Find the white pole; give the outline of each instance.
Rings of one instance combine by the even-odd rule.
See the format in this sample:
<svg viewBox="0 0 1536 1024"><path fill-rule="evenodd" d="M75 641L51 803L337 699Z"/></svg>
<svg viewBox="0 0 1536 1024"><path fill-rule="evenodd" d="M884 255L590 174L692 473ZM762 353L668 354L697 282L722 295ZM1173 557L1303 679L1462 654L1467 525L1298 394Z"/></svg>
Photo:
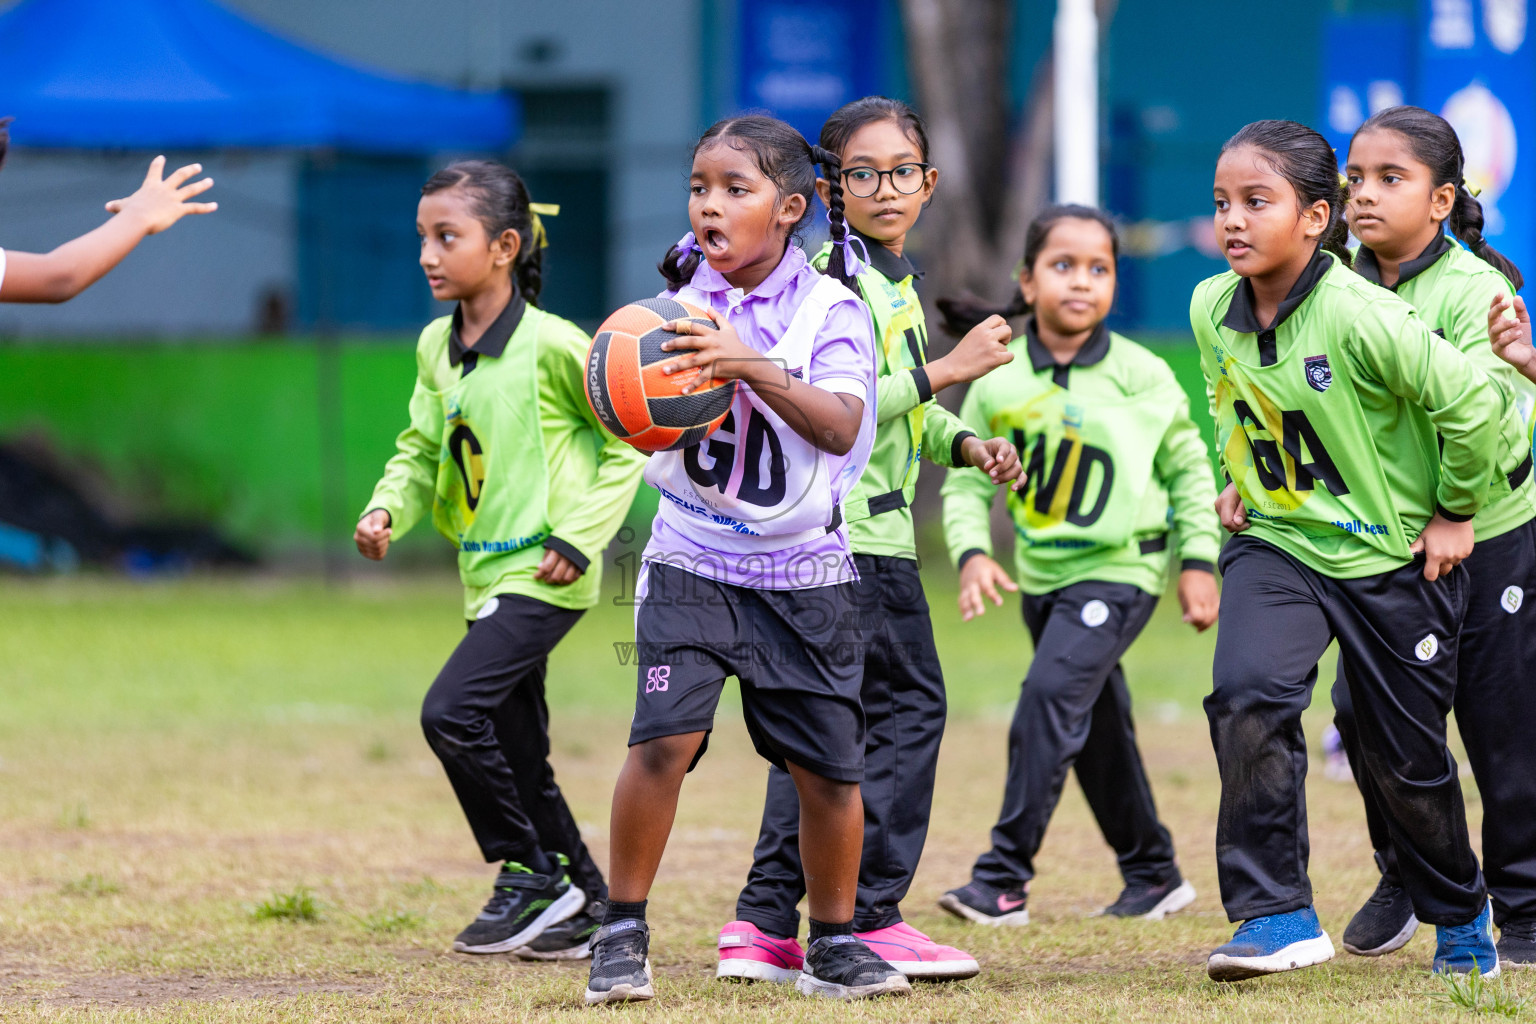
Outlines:
<svg viewBox="0 0 1536 1024"><path fill-rule="evenodd" d="M1098 23L1093 0L1059 0L1054 26L1054 109L1055 191L1058 202L1097 206L1099 186L1098 146L1099 142L1098 91Z"/></svg>

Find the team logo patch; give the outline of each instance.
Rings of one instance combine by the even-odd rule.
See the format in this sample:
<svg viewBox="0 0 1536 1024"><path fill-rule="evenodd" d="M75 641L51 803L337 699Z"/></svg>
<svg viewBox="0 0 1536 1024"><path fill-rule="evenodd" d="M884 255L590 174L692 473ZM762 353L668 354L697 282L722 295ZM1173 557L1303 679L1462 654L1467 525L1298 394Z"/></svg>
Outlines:
<svg viewBox="0 0 1536 1024"><path fill-rule="evenodd" d="M1109 618L1109 610L1104 601L1095 598L1084 605L1081 612L1081 622L1090 628L1095 628L1103 624Z"/></svg>
<svg viewBox="0 0 1536 1024"><path fill-rule="evenodd" d="M1438 639L1433 633L1423 638L1414 648L1415 656L1421 661L1427 662L1435 656L1439 648Z"/></svg>
<svg viewBox="0 0 1536 1024"><path fill-rule="evenodd" d="M477 619L485 619L489 618L495 614L499 607L499 597L493 596L483 604L476 616Z"/></svg>
<svg viewBox="0 0 1536 1024"><path fill-rule="evenodd" d="M664 692L669 689L670 665L661 665L647 669L645 688L645 693Z"/></svg>
<svg viewBox="0 0 1536 1024"><path fill-rule="evenodd" d="M1315 390L1321 393L1326 391L1332 383L1332 377L1331 368L1326 355L1305 357L1304 362L1304 370L1308 384Z"/></svg>
<svg viewBox="0 0 1536 1024"><path fill-rule="evenodd" d="M1512 614L1518 611L1523 604L1524 593L1522 587L1511 585L1501 595L1500 604L1506 612Z"/></svg>

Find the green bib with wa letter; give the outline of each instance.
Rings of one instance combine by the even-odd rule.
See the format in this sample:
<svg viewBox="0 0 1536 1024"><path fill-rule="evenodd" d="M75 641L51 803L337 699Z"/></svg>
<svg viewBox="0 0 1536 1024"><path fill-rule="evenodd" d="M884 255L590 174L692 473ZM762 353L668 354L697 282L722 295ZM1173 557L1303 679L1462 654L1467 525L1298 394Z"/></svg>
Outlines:
<svg viewBox="0 0 1536 1024"><path fill-rule="evenodd" d="M1097 398L1089 404L1074 397L1072 392L1038 376L1020 377L1029 389L1019 401L991 417L992 430L1011 439L1020 452L1028 479L1026 490L1008 493L1008 507L1021 543L1028 547L1031 560L1071 559L1086 549L1122 547L1131 542L1145 494L1152 481L1156 455L1180 403L1181 394L1170 385L1165 402L1144 391L1117 403Z"/></svg>

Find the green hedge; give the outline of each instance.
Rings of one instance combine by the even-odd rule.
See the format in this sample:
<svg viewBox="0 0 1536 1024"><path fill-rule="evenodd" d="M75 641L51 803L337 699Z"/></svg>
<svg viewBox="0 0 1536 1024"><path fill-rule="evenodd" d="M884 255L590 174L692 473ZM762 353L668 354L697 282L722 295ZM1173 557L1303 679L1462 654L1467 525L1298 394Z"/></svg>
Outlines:
<svg viewBox="0 0 1536 1024"><path fill-rule="evenodd" d="M94 469L137 515L207 520L260 552L313 551L328 532L332 544L344 542L402 428L414 375L414 354L410 343L344 340L324 354L314 341L184 344L31 344L0 347L0 438L39 431L73 463ZM1189 394L1198 421L1208 426L1197 352L1181 338L1153 346L1172 365ZM655 493L643 487L630 521L645 522L655 509ZM328 414L321 416L321 365L334 369L325 386ZM431 529L420 529L409 540L420 549Z"/></svg>

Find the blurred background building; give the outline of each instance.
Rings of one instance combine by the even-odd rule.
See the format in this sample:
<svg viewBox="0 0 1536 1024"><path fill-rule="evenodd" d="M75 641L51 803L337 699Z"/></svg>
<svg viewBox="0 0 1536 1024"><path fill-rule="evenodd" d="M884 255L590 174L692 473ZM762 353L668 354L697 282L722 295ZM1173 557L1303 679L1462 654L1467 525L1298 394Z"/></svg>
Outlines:
<svg viewBox="0 0 1536 1024"><path fill-rule="evenodd" d="M0 247L43 251L100 223L102 202L131 191L169 136L113 134L72 101L177 85L227 100L249 87L269 104L176 134L171 162L200 160L216 181L220 211L146 243L118 270L66 307L0 306L0 437L30 436L117 497L123 511L211 520L255 551L313 550L320 536L342 537L389 449L411 382L410 340L435 310L416 264L414 209L420 184L435 167L464 154L505 158L523 173L536 200L562 206L550 225L545 305L590 328L620 303L658 290L655 262L687 226L685 184L691 143L711 121L740 109L767 107L811 133L836 105L871 91L900 96L958 127L934 142L941 192L914 241L932 291L961 287L1003 298L1028 217L1051 198L1053 0L295 0L0 0L0 116L15 113L12 153L0 177ZM1536 252L1531 173L1517 136L1530 127L1536 88L1526 0L1295 0L1283 5L1196 0L1098 0L1098 123L1078 126L1098 139L1100 201L1125 224L1126 249L1115 326L1143 337L1182 335L1192 283L1224 268L1209 241L1209 174L1222 140L1258 117L1289 117L1322 127L1340 145L1370 111L1405 99L1447 112L1463 133L1498 245L1518 261ZM335 92L373 112L339 117L354 137L299 124L304 97Z"/></svg>

